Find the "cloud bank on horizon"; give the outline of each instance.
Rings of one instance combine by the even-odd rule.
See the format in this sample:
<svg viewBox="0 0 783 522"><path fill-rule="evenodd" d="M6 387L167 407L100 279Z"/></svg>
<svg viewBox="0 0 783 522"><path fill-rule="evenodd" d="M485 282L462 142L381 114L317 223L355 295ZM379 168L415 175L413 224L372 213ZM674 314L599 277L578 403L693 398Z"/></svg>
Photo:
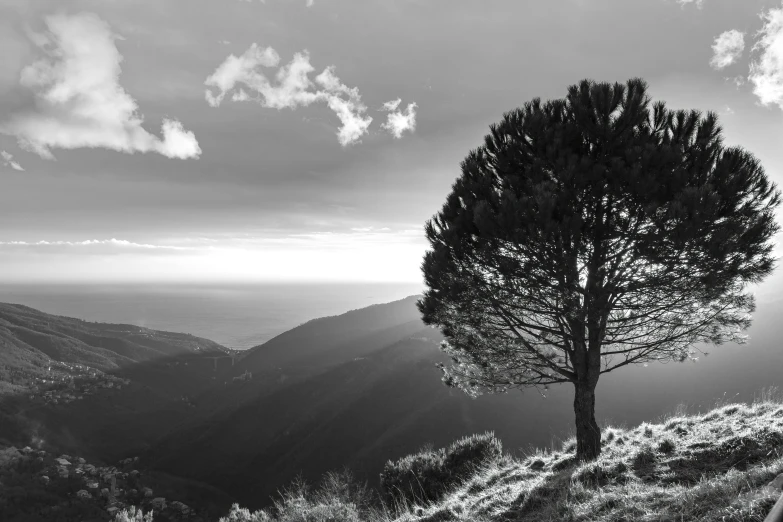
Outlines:
<svg viewBox="0 0 783 522"><path fill-rule="evenodd" d="M422 257L425 247L422 228L406 228L395 230L389 228L362 227L340 232L316 232L263 236L246 236L214 238L178 238L177 244L143 243L122 239L90 239L79 241L51 240L25 241L0 241L0 258L6 266L36 268L19 273L18 282L39 283L57 279L51 271L42 270L57 255L59 270L73 281L129 280L202 281L295 281L305 273L314 281L326 282L358 280L376 281L379 268L390 282L411 282L419 280L418 266L403 262L407 259ZM317 258L326 270L313 272L312 258ZM228 265L233 267L229 272L223 268Z"/></svg>
<svg viewBox="0 0 783 522"><path fill-rule="evenodd" d="M288 64L280 66L280 56L273 47L262 48L257 43L253 43L241 56L230 54L205 81L205 97L210 106L218 107L227 95L233 91L231 101L255 101L263 107L278 109L305 107L322 101L335 113L341 123L337 133L339 142L343 147L358 142L367 133L373 118L365 114L368 108L363 104L357 87L348 87L336 76L334 65L328 66L311 81L308 75L316 69L311 65L308 51L296 52ZM416 103L409 104L404 114L396 110L399 101L390 110L385 103L383 109L391 111L386 124L382 126L399 139L405 130L414 131ZM259 68L278 68L272 82Z"/></svg>
<svg viewBox="0 0 783 522"><path fill-rule="evenodd" d="M36 110L14 114L7 120L0 122L0 132L16 137L20 147L47 159L55 159L51 149L104 148L127 153L142 152L155 152L170 158L186 159L199 157L201 150L193 132L186 131L178 120L162 119L162 138L150 133L142 127L143 118L138 112L137 102L119 85L122 57L114 43L118 37L107 23L95 14L82 13L77 15L56 14L45 18L46 31L42 33L30 33L30 37L44 57L25 67L21 72L20 84L34 93L36 104Z"/></svg>

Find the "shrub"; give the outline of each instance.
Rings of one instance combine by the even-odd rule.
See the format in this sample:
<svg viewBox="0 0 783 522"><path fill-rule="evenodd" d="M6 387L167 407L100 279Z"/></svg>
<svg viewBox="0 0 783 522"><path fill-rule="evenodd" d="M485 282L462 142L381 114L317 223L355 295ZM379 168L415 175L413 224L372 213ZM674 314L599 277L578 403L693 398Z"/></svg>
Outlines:
<svg viewBox="0 0 783 522"><path fill-rule="evenodd" d="M336 499L334 499L328 503L314 503L308 499L304 498L290 498L277 506L278 513L276 518L280 522L362 522L357 509L352 503L346 504ZM260 518L257 522L266 522L266 519Z"/></svg>
<svg viewBox="0 0 783 522"><path fill-rule="evenodd" d="M658 451L662 453L667 454L671 453L675 450L676 446L675 442L670 438L667 437L661 441L658 445Z"/></svg>
<svg viewBox="0 0 783 522"><path fill-rule="evenodd" d="M639 471L655 463L657 458L655 453L651 447L647 444L644 444L634 456L632 462L632 466L634 470Z"/></svg>
<svg viewBox="0 0 783 522"><path fill-rule="evenodd" d="M267 513L263 511L257 511L252 513L246 508L242 508L236 503L232 505L230 512L226 516L219 519L219 522L271 522L271 519Z"/></svg>
<svg viewBox="0 0 783 522"><path fill-rule="evenodd" d="M461 482L468 478L480 466L486 463L499 461L502 457L502 444L494 435L494 433L489 432L484 434L465 437L451 444L447 450L445 463L450 476Z"/></svg>
<svg viewBox="0 0 783 522"><path fill-rule="evenodd" d="M469 436L452 443L449 447L436 450L426 449L396 461L388 461L381 474L381 488L387 503L402 502L433 502L440 499L450 489L466 481L481 465L498 461L502 456L502 445L492 432L486 434Z"/></svg>
<svg viewBox="0 0 783 522"><path fill-rule="evenodd" d="M302 479L296 480L282 492L272 508L253 512L234 503L229 514L221 518L218 522L359 522L378 519L378 514L371 505L372 500L370 490L363 484L357 484L348 470L340 472L331 472L326 475L317 490L311 490Z"/></svg>
<svg viewBox="0 0 783 522"><path fill-rule="evenodd" d="M586 466L572 476L572 478L580 482L588 487L599 487L604 485L608 482L610 475L602 465L598 463L594 463Z"/></svg>
<svg viewBox="0 0 783 522"><path fill-rule="evenodd" d="M315 501L325 505L334 504L335 502L353 505L359 512L364 513L371 511L377 500L377 494L368 487L366 483L357 483L350 470L346 467L342 471L336 472L337 471L328 472L324 477L321 483L319 490L311 496Z"/></svg>
<svg viewBox="0 0 783 522"><path fill-rule="evenodd" d="M422 452L404 457L396 461L388 461L381 474L381 486L386 502L390 504L401 500L416 502L433 501L441 497L447 487L444 461L445 461L445 448L436 451Z"/></svg>
<svg viewBox="0 0 783 522"><path fill-rule="evenodd" d="M113 522L152 522L153 518L153 512L152 510L145 514L141 508L137 509L136 506L132 506L116 513ZM236 519L229 520L225 522L257 522L257 521L249 519L244 520ZM234 507L238 507L235 503ZM225 520L221 518L221 522Z"/></svg>

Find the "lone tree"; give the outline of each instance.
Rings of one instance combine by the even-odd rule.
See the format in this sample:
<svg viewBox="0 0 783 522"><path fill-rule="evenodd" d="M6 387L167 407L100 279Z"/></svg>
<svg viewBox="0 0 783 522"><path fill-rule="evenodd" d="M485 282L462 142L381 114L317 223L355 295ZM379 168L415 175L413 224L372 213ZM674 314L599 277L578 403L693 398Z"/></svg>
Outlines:
<svg viewBox="0 0 783 522"><path fill-rule="evenodd" d="M600 431L594 416L595 391L600 375L633 363L693 358L695 343L743 342L755 305L746 285L759 282L774 269L772 238L779 228L773 215L781 196L754 156L739 147L723 147L716 114L668 110L662 102L651 103L644 80L632 79L624 85L583 81L569 88L567 97L542 103L538 98L504 115L501 123L492 125L483 145L469 153L441 211L425 225L430 246L422 265L427 288L418 305L426 324L439 326L447 340L441 346L454 363L442 368L446 384L459 387L472 396L524 387L573 382L578 461L594 460L601 452Z"/></svg>

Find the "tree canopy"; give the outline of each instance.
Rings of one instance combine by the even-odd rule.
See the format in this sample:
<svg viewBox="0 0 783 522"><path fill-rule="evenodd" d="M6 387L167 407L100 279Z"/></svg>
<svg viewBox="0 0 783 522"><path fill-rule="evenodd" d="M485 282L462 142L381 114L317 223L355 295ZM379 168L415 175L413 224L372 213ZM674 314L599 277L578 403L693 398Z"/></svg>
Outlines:
<svg viewBox="0 0 783 522"><path fill-rule="evenodd" d="M651 102L644 80L633 79L622 85L584 80L568 89L567 97L543 102L537 98L505 114L500 122L492 125L483 145L470 152L461 164L461 172L440 212L425 224L430 247L422 266L427 288L418 306L426 323L439 326L447 339L442 347L454 363L443 367L445 381L473 395L516 388L574 382L578 458L594 458L600 451L600 438L594 418L594 389L600 375L629 364L665 360L687 360L697 343L743 342L755 301L746 286L759 282L774 269L772 238L779 228L774 217L781 195L752 154L739 147L724 147L716 113L667 109L663 102Z"/></svg>

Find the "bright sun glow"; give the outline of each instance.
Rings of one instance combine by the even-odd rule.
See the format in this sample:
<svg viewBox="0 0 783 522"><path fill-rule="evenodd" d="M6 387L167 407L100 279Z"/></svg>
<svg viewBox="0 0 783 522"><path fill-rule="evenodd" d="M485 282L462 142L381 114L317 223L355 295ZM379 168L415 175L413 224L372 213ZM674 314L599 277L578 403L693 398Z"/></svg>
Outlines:
<svg viewBox="0 0 783 522"><path fill-rule="evenodd" d="M73 281L214 281L218 282L247 281L350 281L417 282L421 280L419 265L426 247L422 231L414 229L396 231L367 228L344 232L301 234L270 238L247 237L224 239L183 239L165 242L135 242L118 239L69 241L0 242L0 281L8 283ZM54 262L58 268L56 274L51 270Z"/></svg>

